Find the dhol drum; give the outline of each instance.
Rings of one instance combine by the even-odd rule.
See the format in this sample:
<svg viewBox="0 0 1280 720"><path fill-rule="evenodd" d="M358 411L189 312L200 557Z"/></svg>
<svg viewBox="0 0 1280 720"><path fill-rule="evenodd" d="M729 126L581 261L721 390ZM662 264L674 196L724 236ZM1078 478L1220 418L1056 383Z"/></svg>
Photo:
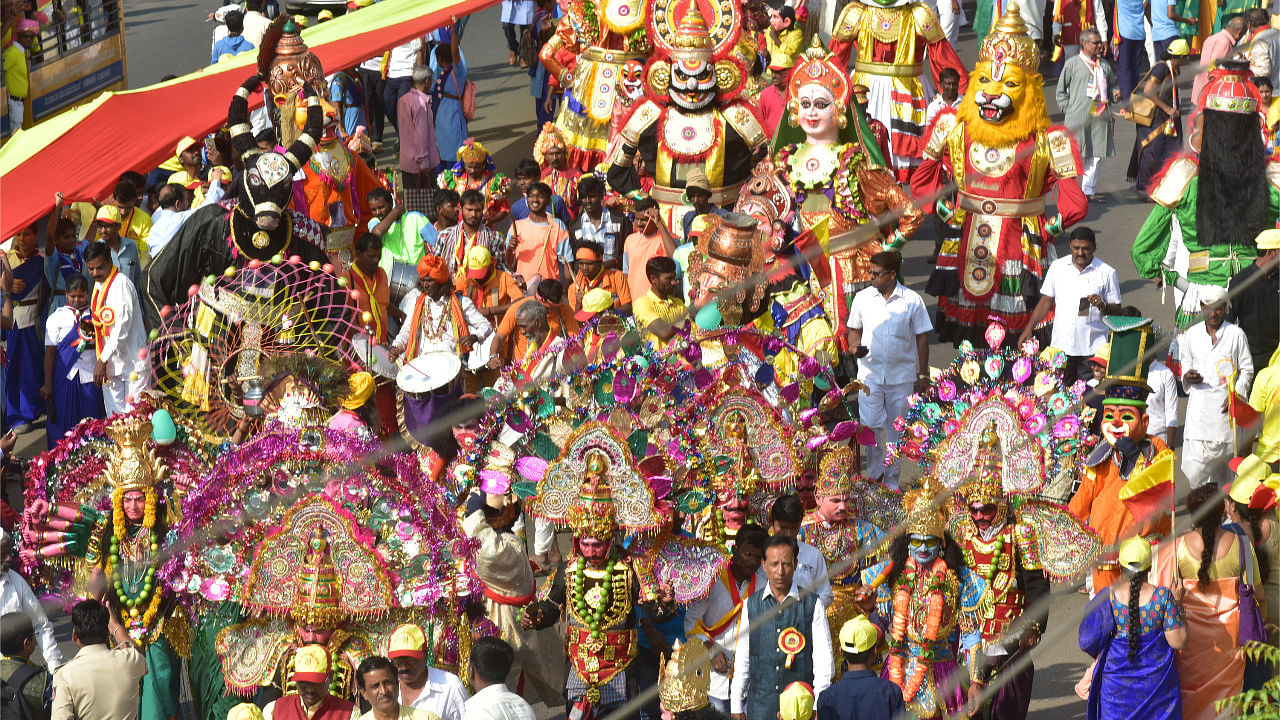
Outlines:
<svg viewBox="0 0 1280 720"><path fill-rule="evenodd" d="M393 262L391 270L388 274L390 296L390 300L393 305L399 306L404 297L408 295L411 291L418 288L419 278L415 267L405 263Z"/></svg>
<svg viewBox="0 0 1280 720"><path fill-rule="evenodd" d="M462 360L454 353L441 351L424 353L401 366L396 377L397 386L405 394L411 396L422 396L447 387L455 380L462 368Z"/></svg>
<svg viewBox="0 0 1280 720"><path fill-rule="evenodd" d="M391 357L386 346L372 343L371 338L363 333L352 338L353 353L357 361L368 371L381 379L390 380L396 379L400 369Z"/></svg>

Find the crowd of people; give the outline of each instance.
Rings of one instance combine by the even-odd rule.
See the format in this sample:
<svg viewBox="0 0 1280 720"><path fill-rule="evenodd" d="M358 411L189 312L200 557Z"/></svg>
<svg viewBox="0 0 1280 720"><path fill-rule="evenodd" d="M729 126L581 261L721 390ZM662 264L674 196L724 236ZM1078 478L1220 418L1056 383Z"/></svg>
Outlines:
<svg viewBox="0 0 1280 720"><path fill-rule="evenodd" d="M0 264L4 342L2 456L11 460L20 436L44 430L46 452L9 468L0 541L0 669L7 717L239 720L532 720L535 705L572 717L707 720L1028 717L1041 638L1052 625L1068 626L1092 661L1076 688L1090 719L1219 717L1219 712L1276 710L1280 582L1280 185L1272 171L1280 112L1270 93L1280 79L1280 19L1246 3L979 2L972 14L979 54L963 59L954 44L969 15L960 1L763 3L758 0L502 0L508 73L528 73L536 140L507 168L472 133L478 94L466 57L466 16L349 68L324 68L301 38L307 19L249 0L213 11L212 63L246 51L271 60L230 97L226 126L202 139L184 135L159 167L124 168L106 199L54 197L48 217L8 239ZM1119 121L1139 125L1128 168L1146 217L1125 261L1174 296L1172 309L1134 307L1085 224ZM19 62L49 14L6 9L4 62L12 104ZM933 233L928 282L904 285L902 248ZM78 651L65 662L43 600L60 600ZM1090 599L1081 615L1050 607L1051 586L1076 584ZM1054 78L1064 126L1050 123L1044 78ZM1197 71L1191 96L1180 95L1179 74Z"/></svg>

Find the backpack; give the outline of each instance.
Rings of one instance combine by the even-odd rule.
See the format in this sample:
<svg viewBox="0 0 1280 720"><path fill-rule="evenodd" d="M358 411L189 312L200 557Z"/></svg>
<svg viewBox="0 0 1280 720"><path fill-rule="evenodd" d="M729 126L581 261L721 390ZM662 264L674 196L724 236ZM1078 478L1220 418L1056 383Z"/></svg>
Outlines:
<svg viewBox="0 0 1280 720"><path fill-rule="evenodd" d="M34 716L22 692L26 684L42 673L43 668L32 665L22 665L14 670L8 679L0 680L0 717L4 720L34 720Z"/></svg>

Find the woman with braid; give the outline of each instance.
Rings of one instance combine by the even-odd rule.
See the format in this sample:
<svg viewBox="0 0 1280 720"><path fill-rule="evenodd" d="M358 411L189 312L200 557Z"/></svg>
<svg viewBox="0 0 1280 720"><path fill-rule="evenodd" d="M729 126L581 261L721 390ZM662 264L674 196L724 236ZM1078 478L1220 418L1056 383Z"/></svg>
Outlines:
<svg viewBox="0 0 1280 720"><path fill-rule="evenodd" d="M1118 560L1125 577L1109 589L1101 589L1083 620L1079 633L1079 647L1095 658L1089 690L1087 716L1088 720L1116 720L1133 718L1177 720L1183 717L1178 664L1173 651L1186 647L1188 634L1179 604L1184 588L1176 581L1172 589L1147 582L1152 563L1152 547L1143 537L1135 536L1121 543Z"/></svg>

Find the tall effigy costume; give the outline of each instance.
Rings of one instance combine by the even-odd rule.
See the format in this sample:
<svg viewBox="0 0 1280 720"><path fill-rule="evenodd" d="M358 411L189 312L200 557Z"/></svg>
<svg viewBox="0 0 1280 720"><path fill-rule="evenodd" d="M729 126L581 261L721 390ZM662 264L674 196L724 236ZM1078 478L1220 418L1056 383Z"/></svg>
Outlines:
<svg viewBox="0 0 1280 720"><path fill-rule="evenodd" d="M823 251L811 275L809 302L820 298L833 327L844 329L853 294L869 282L869 258L883 249L900 250L907 237L912 236L923 220L923 214L888 169L861 109L851 99L851 83L833 54L825 53L815 38L813 46L798 58L788 82L786 114L774 138L772 167L786 185L790 203L778 213L788 219L793 237L818 234L821 238L805 238L804 251L820 245ZM854 243L841 242L841 249L828 248L828 240L850 232L858 236ZM841 331L835 341L843 348L845 335ZM803 297L789 298L792 304L803 301Z"/></svg>
<svg viewBox="0 0 1280 720"><path fill-rule="evenodd" d="M564 90L564 100L555 124L568 145L568 164L589 173L603 160L610 140L613 115L623 93L624 68L630 62L646 62L653 50L647 22L650 5L643 0L607 0L597 3L580 0L564 0L560 5L562 16L553 35L541 49L539 58L555 84Z"/></svg>
<svg viewBox="0 0 1280 720"><path fill-rule="evenodd" d="M1099 592L1122 576L1118 561L1118 545L1130 536L1140 535L1155 543L1167 537L1173 528L1172 510L1174 453L1159 436L1147 433L1148 416L1146 399L1151 389L1147 383L1151 355L1148 350L1153 334L1150 319L1110 316L1103 319L1112 331L1107 373L1100 386L1103 392L1101 433L1102 439L1084 461L1081 484L1070 501L1070 511L1100 536L1107 549L1093 573L1094 590Z"/></svg>
<svg viewBox="0 0 1280 720"><path fill-rule="evenodd" d="M34 458L28 473L21 567L36 583L75 598L95 597L105 591L105 602L119 612L125 628L146 657L148 670L138 690L138 717L147 720L167 720L179 713L185 661L191 657L193 619L160 577L162 559L174 542L168 529L182 520L184 497L197 481L212 452L196 429L174 424L171 415L152 398L144 397L133 412L104 420L90 419L76 426L53 449ZM136 494L143 495L143 505L137 505Z"/></svg>
<svg viewBox="0 0 1280 720"><path fill-rule="evenodd" d="M1173 287L1178 329L1186 329L1201 319L1200 298L1205 287L1227 287L1230 278L1258 258L1255 239L1260 231L1274 227L1280 212L1280 163L1269 160L1257 128L1260 99L1245 62L1213 70L1201 96L1196 123L1201 125L1198 154L1187 153L1175 156L1155 179L1149 194L1156 204L1134 240L1130 254L1141 277L1162 279L1165 286Z"/></svg>
<svg viewBox="0 0 1280 720"><path fill-rule="evenodd" d="M913 197L938 199L933 208L942 220L962 227L960 239L944 241L926 290L940 299L935 325L942 340L979 340L991 315L1000 318L1015 340L1030 318L1031 306L1037 301L1045 269L1054 258L1054 238L1087 215L1088 202L1079 185L1080 158L1077 145L1068 128L1051 125L1045 108L1038 45L1029 37L1014 2L983 42L974 74L958 109L940 112L929 133L923 160L910 179ZM1057 214L1047 217L1046 197L1057 189ZM956 188L954 202L938 195L954 181Z"/></svg>
<svg viewBox="0 0 1280 720"><path fill-rule="evenodd" d="M173 309L186 301L191 287L230 268L241 268L255 260L261 262L274 258L296 258L305 263L329 263L325 248L326 228L308 217L302 208L289 209L293 194L293 176L307 164L323 131L324 113L314 87L303 85L307 118L305 127L284 153L258 149L249 122L248 97L262 85L262 73L248 77L232 98L227 119L232 145L245 167L234 200L200 207L184 222L164 252L153 258L146 269L144 310L148 327L157 327L166 307Z"/></svg>
<svg viewBox="0 0 1280 720"><path fill-rule="evenodd" d="M832 29L831 48L834 61L841 70L848 67L850 55L855 55L851 84L868 88L868 114L889 129L890 163L899 181L905 181L919 163L925 148L926 110L943 68L952 68L960 74L961 90L965 89L967 70L946 37L935 13L928 3L917 0L856 0L847 4ZM927 55L932 85L922 82L923 64Z"/></svg>
<svg viewBox="0 0 1280 720"><path fill-rule="evenodd" d="M651 7L648 28L656 53L645 70L646 92L621 131L622 141L607 160L609 185L618 192L630 195L641 191L641 179L634 162L638 153L654 182L649 194L658 202L669 227L679 227L686 209L683 198L686 179L692 170L701 170L709 180L712 204L732 206L743 182L747 180L767 137L751 105L739 96L748 71L732 53L741 33L741 10L734 0L660 0Z"/></svg>

